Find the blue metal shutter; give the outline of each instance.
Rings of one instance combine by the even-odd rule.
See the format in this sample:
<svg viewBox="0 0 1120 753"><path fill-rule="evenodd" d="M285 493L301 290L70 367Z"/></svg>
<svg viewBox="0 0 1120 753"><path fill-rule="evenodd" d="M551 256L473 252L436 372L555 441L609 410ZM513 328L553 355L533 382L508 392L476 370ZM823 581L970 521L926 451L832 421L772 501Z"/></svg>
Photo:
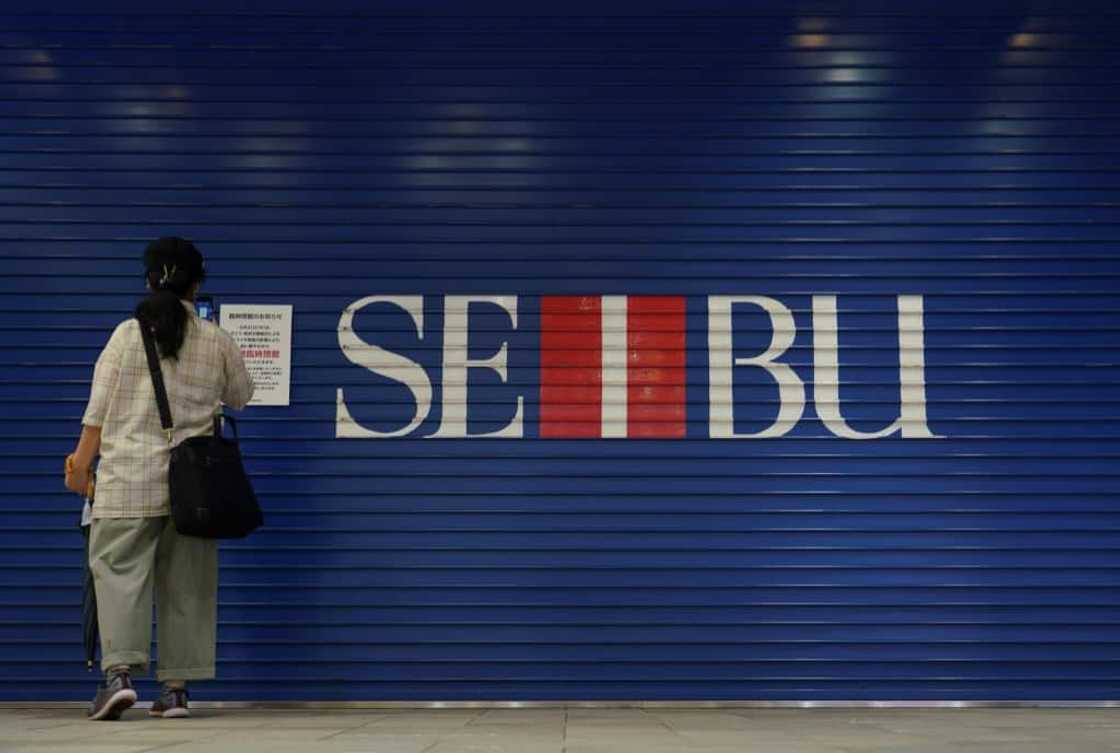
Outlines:
<svg viewBox="0 0 1120 753"><path fill-rule="evenodd" d="M73 448L94 358L141 292L139 255L148 239L171 232L194 238L209 260L209 290L220 303L293 303L295 312L292 406L246 411L242 441L269 519L267 531L223 547L218 681L198 687L198 699L531 700L572 699L1115 699L1120 696L1117 479L1118 242L1116 15L1076 3L1032 4L1028 14L945 0L935 4L826 3L796 15L779 1L600 15L593 6L549 16L510 4L466 15L462 3L420 15L410 8L253 11L226 2L196 14L119 5L111 12L7 13L0 37L0 400L0 661L26 681L0 686L0 700L86 698L77 623L81 562L75 499L61 489L61 458ZM541 296L687 296L687 439L549 440L538 438ZM787 436L759 441L709 438L708 296L771 296L793 311L797 337L783 357L810 389L804 416ZM813 402L812 296L838 296L842 411L854 428L872 432L899 414L896 296L922 295L929 426L944 439L841 440L819 422ZM415 407L409 391L350 362L339 347L337 325L345 307L372 294L424 296L424 338L400 309L375 305L354 319L364 339L420 362L433 382L433 412L409 438L335 439L336 391L342 387L357 421L383 431L405 424ZM470 358L485 358L508 342L508 384L481 368L467 382L472 433L506 424L523 396L525 439L429 439L441 420L444 295L517 296L517 328L494 306L471 308ZM777 415L777 389L763 370L737 367L734 406L740 432L758 431ZM748 305L734 315L733 355L756 356L769 340L768 322Z"/></svg>

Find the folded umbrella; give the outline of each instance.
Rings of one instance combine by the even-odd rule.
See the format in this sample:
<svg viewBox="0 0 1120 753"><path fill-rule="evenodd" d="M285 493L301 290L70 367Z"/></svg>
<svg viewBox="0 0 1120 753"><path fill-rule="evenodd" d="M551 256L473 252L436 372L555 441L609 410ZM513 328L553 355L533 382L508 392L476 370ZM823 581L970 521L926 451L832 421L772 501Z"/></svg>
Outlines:
<svg viewBox="0 0 1120 753"><path fill-rule="evenodd" d="M92 508L94 497L94 472L92 471L80 518L79 527L84 539L84 559L85 563L81 613L82 619L83 643L85 650L87 670L92 670L95 663L97 647L99 642L99 633L96 594L93 575L89 565L89 542L92 519ZM66 457L66 474L72 473L72 457Z"/></svg>
<svg viewBox="0 0 1120 753"><path fill-rule="evenodd" d="M97 646L99 642L99 633L96 594L92 572L89 566L89 545L90 523L86 521L86 511L91 507L88 500L83 509L83 521L80 526L85 543L84 550L86 565L84 569L84 579L81 610L83 635L87 670L92 670L95 662Z"/></svg>

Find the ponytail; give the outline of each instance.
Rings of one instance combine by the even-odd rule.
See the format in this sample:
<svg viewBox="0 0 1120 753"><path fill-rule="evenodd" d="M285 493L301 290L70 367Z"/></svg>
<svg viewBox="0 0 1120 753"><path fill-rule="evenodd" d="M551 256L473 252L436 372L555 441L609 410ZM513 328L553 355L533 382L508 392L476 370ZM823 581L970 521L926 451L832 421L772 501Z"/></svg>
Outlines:
<svg viewBox="0 0 1120 753"><path fill-rule="evenodd" d="M188 318L188 314L177 294L166 288L154 292L138 304L134 313L142 326L147 326L153 333L161 357L176 359L185 338Z"/></svg>
<svg viewBox="0 0 1120 753"><path fill-rule="evenodd" d="M176 237L165 237L152 242L144 252L145 278L152 293L137 305L134 314L142 326L148 327L152 332L161 357L176 359L183 344L191 318L183 302L190 297L192 288L205 277L203 257L190 241Z"/></svg>

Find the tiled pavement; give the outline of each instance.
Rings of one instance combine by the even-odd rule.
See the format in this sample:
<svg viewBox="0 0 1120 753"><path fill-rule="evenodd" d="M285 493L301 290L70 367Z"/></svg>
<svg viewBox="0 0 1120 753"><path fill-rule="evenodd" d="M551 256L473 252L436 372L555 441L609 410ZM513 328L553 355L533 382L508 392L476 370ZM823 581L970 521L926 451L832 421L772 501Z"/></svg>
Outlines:
<svg viewBox="0 0 1120 753"><path fill-rule="evenodd" d="M196 709L192 720L148 719L145 709L131 709L119 723L88 722L80 709L0 709L0 753L140 753L148 751L175 753L635 753L1102 753L1120 750L1120 709L793 709L601 708L569 707L565 708L297 710L281 709Z"/></svg>

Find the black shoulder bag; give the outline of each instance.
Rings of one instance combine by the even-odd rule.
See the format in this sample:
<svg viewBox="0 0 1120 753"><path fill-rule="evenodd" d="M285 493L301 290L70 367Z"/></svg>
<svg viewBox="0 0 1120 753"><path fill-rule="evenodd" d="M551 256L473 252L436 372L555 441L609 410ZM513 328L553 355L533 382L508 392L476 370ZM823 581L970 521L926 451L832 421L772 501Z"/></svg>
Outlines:
<svg viewBox="0 0 1120 753"><path fill-rule="evenodd" d="M170 449L170 502L173 521L178 532L184 535L206 538L240 538L249 534L264 522L254 491L244 469L239 449L236 424L232 417L225 416L233 428L234 440L222 437L221 415L214 415L214 436L207 435L188 438ZM173 424L165 386L152 334L143 323L139 323L163 428L171 447Z"/></svg>

